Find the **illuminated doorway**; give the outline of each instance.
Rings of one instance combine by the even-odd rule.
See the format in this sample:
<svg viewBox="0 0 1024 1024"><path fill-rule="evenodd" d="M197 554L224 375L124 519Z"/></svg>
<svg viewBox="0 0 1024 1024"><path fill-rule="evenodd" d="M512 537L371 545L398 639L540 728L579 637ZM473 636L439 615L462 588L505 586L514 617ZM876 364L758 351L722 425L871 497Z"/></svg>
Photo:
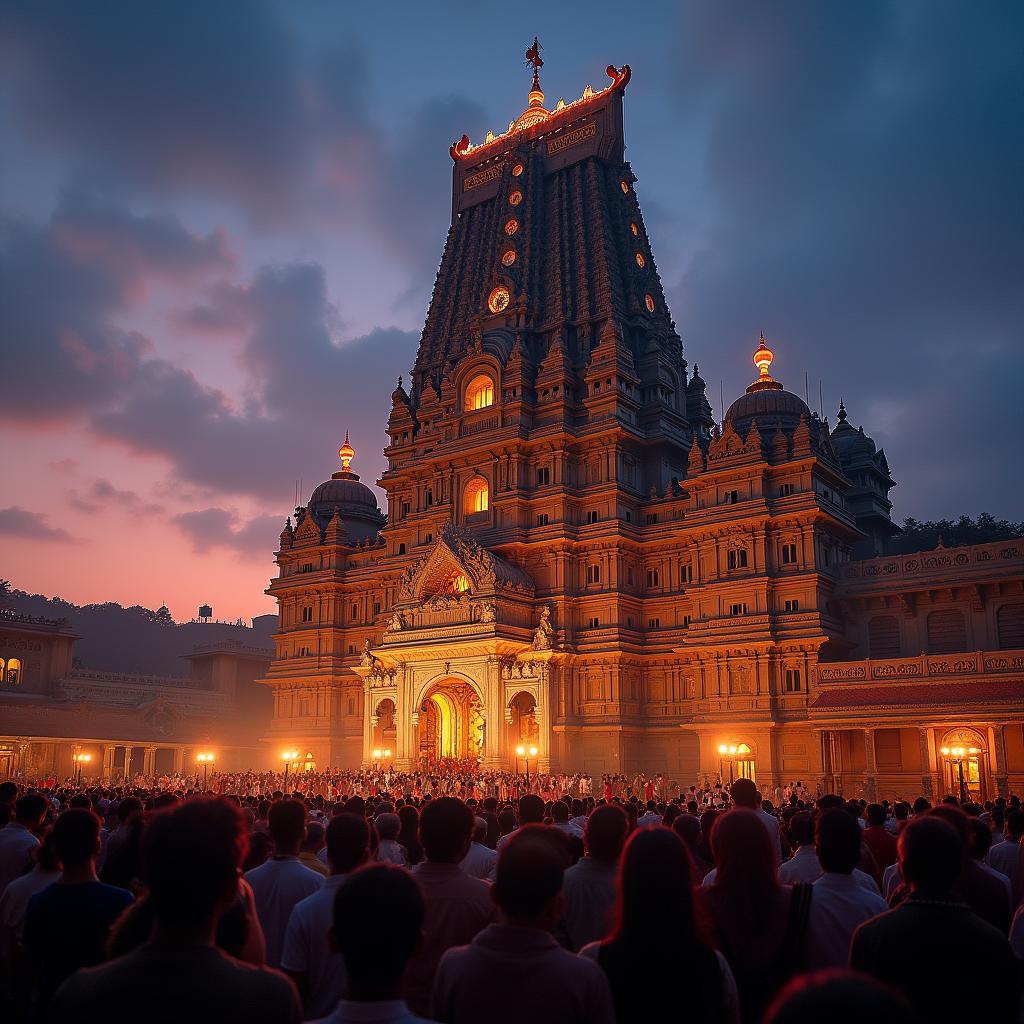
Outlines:
<svg viewBox="0 0 1024 1024"><path fill-rule="evenodd" d="M431 688L421 702L419 709L417 746L420 760L456 759L469 758L479 759L482 755L484 731L484 721L481 702L474 688L458 680L446 680Z"/></svg>
<svg viewBox="0 0 1024 1024"><path fill-rule="evenodd" d="M972 802L982 802L986 795L986 762L987 752L981 735L973 729L959 728L947 732L942 739L939 752L943 762L943 779L946 792L959 798L965 797Z"/></svg>

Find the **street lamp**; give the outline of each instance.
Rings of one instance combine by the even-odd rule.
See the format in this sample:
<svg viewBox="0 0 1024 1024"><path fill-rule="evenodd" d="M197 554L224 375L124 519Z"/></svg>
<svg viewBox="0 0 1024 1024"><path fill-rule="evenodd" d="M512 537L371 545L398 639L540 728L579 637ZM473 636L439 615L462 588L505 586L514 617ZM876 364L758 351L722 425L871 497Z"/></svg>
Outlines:
<svg viewBox="0 0 1024 1024"><path fill-rule="evenodd" d="M957 768L960 799L961 804L967 803L967 789L964 770L964 759L966 755L976 755L980 750L976 747L953 746L955 747L941 747L941 754L948 758Z"/></svg>
<svg viewBox="0 0 1024 1024"><path fill-rule="evenodd" d="M196 755L196 761L203 765L204 775L204 793L207 789L208 766L215 761L215 755L210 752L202 752Z"/></svg>
<svg viewBox="0 0 1024 1024"><path fill-rule="evenodd" d="M729 769L729 783L731 788L734 781L734 763L739 750L737 744L721 744L718 749L721 759L728 761Z"/></svg>
<svg viewBox="0 0 1024 1024"><path fill-rule="evenodd" d="M81 784L83 766L91 762L91 755L87 753L79 753L72 756L76 764L76 786Z"/></svg>
<svg viewBox="0 0 1024 1024"><path fill-rule="evenodd" d="M538 748L532 745L528 747L520 745L516 747L517 763L520 758L524 760L526 770L525 779L527 790L530 786L530 773L529 758L537 758Z"/></svg>
<svg viewBox="0 0 1024 1024"><path fill-rule="evenodd" d="M287 794L287 787L288 775L291 763L295 762L298 758L300 753L296 750L282 752L281 756L285 767L283 789Z"/></svg>

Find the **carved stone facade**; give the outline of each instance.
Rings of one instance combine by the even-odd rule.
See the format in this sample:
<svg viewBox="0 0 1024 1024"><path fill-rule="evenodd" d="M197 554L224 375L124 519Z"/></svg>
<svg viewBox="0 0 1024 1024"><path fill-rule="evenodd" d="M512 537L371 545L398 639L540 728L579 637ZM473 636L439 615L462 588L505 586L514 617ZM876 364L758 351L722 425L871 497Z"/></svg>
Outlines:
<svg viewBox="0 0 1024 1024"><path fill-rule="evenodd" d="M514 767L519 742L537 740L537 770L661 773L684 784L730 772L719 746L749 748L743 768L769 787L797 779L889 796L945 787L942 736L961 723L986 738L980 786L990 793L1024 777L1020 672L996 670L997 630L936 671L959 671L968 689L998 684L1001 703L911 705L906 725L877 699L858 712L831 694L861 677L831 675L860 653L876 604L898 617L967 602L976 622L1021 604L1022 562L1011 557L967 580L976 549L956 554L922 596L904 562L874 558L891 533L889 491L894 484L883 452L841 412L835 429L769 375L773 354L762 338L754 357L760 375L716 425L697 368L689 372L655 266L622 140L623 68L608 88L548 112L539 88L511 130L474 148L465 138L453 147L453 217L408 391L401 380L390 398L386 522L361 534L348 524L377 516L374 494L346 469L346 492L326 501L321 487L280 536L279 575L267 590L280 603L276 658L264 681L275 690L275 719L267 742L310 750L317 762L349 767L382 757L408 769L428 754L439 755L435 715L479 723L458 749L489 767ZM915 659L923 650L920 628L896 629L897 654ZM960 642L956 618L947 615L931 624L947 645Z"/></svg>

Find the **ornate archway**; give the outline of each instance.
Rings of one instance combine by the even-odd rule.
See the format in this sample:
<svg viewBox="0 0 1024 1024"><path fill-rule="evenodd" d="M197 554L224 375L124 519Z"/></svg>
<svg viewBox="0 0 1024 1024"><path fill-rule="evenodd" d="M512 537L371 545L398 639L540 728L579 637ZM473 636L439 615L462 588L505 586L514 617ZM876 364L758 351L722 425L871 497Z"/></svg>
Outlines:
<svg viewBox="0 0 1024 1024"><path fill-rule="evenodd" d="M968 727L958 727L946 731L942 737L939 752L942 760L944 789L947 793L975 801L985 800L987 790L988 758L987 744L980 732Z"/></svg>
<svg viewBox="0 0 1024 1024"><path fill-rule="evenodd" d="M483 753L484 731L483 706L479 695L474 687L465 681L457 678L446 678L431 685L424 693L416 713L415 744L416 758L422 764L442 759L480 759Z"/></svg>

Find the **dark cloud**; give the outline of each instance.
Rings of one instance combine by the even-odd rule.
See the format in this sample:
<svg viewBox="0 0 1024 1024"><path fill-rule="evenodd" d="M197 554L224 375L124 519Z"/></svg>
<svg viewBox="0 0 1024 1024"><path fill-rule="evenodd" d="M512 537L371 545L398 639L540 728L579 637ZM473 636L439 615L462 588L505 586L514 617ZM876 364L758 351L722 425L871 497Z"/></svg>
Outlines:
<svg viewBox="0 0 1024 1024"><path fill-rule="evenodd" d="M1009 429L1024 302L1019 276L1024 254L1024 142L1019 68L1024 8L997 3L969 9L956 4L806 4L787 7L789 17L762 3L690 6L684 10L677 77L680 110L703 127L711 224L706 243L670 294L692 358L714 373L716 363L734 364L737 346L754 342L759 327L778 342L778 376L802 393L804 369L811 372L812 402L819 374L825 377L827 411L834 413L841 391L886 451L908 499L896 512L919 515L1013 509L1024 495L1021 477L1007 478L1002 444L978 445L978 437L999 438ZM949 480L973 481L967 492L950 493ZM941 449L941 472L929 471Z"/></svg>
<svg viewBox="0 0 1024 1024"><path fill-rule="evenodd" d="M107 508L115 507L127 512L147 516L160 515L164 510L164 506L146 501L134 491L116 488L109 480L100 478L95 480L83 491L73 490L68 496L68 503L74 508L87 514L92 514Z"/></svg>
<svg viewBox="0 0 1024 1024"><path fill-rule="evenodd" d="M265 556L267 552L275 550L283 522L279 516L258 516L238 524L238 517L223 508L212 507L193 511L173 517L172 521L188 539L197 553L206 553L215 548L233 549L241 555L254 555Z"/></svg>
<svg viewBox="0 0 1024 1024"><path fill-rule="evenodd" d="M23 422L65 419L101 405L130 388L151 345L146 338L119 325L119 317L145 300L148 286L158 281L186 285L210 272L227 270L232 264L223 236L216 232L204 237L189 233L172 217L137 216L77 192L64 198L46 226L17 219L0 220L0 346L8 372L18 386L6 390L0 418Z"/></svg>
<svg viewBox="0 0 1024 1024"><path fill-rule="evenodd" d="M30 511L20 506L10 506L0 510L0 535L21 540L67 543L77 540L64 529L50 526L44 514Z"/></svg>
<svg viewBox="0 0 1024 1024"><path fill-rule="evenodd" d="M251 380L247 400L235 405L222 392L206 387L190 373L163 361L144 361L132 386L118 402L94 416L93 428L102 436L142 453L160 455L170 460L179 479L234 494L276 501L282 509L289 506L295 480L302 477L306 492L335 469L334 453L347 428L361 456L357 467L370 484L381 470L389 396L396 377L412 366L416 337L409 332L382 328L354 340L337 341L338 312L327 299L323 268L312 263L262 269L247 287L216 288L200 308L212 321L241 326L244 340L240 361Z"/></svg>

